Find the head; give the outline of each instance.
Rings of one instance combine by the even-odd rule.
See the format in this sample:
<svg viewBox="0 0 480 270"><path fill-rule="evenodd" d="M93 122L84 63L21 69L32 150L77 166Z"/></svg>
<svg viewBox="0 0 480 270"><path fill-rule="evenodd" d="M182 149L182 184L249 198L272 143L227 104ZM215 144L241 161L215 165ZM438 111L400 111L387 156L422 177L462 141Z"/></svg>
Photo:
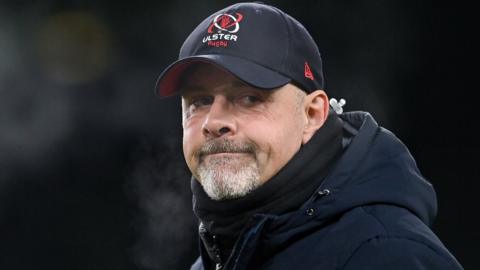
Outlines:
<svg viewBox="0 0 480 270"><path fill-rule="evenodd" d="M325 122L328 112L328 99L324 91L318 90L308 94L293 84L289 83L275 89L260 89L248 84L231 74L211 64L199 64L194 66L182 85L183 141L183 151L188 166L194 176L202 185L209 196L215 200L233 198L245 195L260 186L274 176L313 135Z"/></svg>
<svg viewBox="0 0 480 270"><path fill-rule="evenodd" d="M239 3L215 13L199 25L189 36L182 47L179 60L171 65L161 74L157 84L157 93L161 96L181 94L183 117L183 150L186 162L193 175L202 185L209 196L216 200L229 199L244 196L269 180L284 167L295 154L325 122L328 114L328 98L323 89L323 76L320 55L315 43L303 26L290 16L271 6L253 3Z"/></svg>

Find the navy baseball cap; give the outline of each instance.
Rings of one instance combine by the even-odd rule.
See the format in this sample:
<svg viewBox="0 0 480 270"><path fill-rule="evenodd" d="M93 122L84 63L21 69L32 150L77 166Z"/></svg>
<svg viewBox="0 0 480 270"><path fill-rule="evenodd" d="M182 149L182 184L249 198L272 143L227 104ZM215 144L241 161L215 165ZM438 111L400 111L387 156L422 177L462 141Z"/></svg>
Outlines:
<svg viewBox="0 0 480 270"><path fill-rule="evenodd" d="M318 89L324 89L324 80L321 57L317 45L304 26L292 17L275 7L259 3L239 3L227 7L211 15L199 24L187 38L181 48L178 60L167 67L159 77L156 84L155 93L161 97L168 97L178 93L180 81L184 72L193 63L204 62L212 64L231 73L243 81L257 88L264 89L272 89L280 87L290 82L295 84L308 93Z"/></svg>

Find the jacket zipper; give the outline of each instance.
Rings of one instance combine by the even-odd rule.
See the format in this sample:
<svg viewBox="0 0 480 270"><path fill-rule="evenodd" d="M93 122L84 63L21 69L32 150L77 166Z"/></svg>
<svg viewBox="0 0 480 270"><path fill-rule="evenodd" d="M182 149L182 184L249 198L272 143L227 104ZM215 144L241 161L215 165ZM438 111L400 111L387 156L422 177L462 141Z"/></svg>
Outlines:
<svg viewBox="0 0 480 270"><path fill-rule="evenodd" d="M213 234L212 233L213 245L213 251L214 259L216 267L215 269L217 270L221 270L223 267L223 262L222 262L220 249L217 243L216 238L217 236Z"/></svg>
<svg viewBox="0 0 480 270"><path fill-rule="evenodd" d="M199 227L199 234L205 245L204 245L210 258L214 261L215 265L215 270L219 270L223 269L223 262L220 249L218 244L217 237L216 235L209 232L202 223L201 223Z"/></svg>

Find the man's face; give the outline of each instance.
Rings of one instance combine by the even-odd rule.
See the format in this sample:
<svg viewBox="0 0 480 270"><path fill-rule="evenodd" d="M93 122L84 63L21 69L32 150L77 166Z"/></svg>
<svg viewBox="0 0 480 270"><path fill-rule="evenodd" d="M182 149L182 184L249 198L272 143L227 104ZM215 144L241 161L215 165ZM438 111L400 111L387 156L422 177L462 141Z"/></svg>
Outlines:
<svg viewBox="0 0 480 270"><path fill-rule="evenodd" d="M229 199L244 196L270 179L286 164L299 149L302 143L303 131L307 121L303 104L304 93L294 85L289 84L274 90L261 90L246 84L229 73L208 64L200 64L186 77L182 87L183 133L183 151L186 162L193 175L202 185L207 194L214 200Z"/></svg>

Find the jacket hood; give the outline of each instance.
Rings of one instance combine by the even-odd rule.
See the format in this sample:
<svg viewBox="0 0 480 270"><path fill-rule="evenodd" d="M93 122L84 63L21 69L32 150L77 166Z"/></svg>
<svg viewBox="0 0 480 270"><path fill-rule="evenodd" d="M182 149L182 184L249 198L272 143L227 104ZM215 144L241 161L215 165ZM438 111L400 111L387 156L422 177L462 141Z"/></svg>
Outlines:
<svg viewBox="0 0 480 270"><path fill-rule="evenodd" d="M431 184L421 175L414 159L404 144L392 133L386 129L379 126L370 114L366 112L350 112L339 115L344 122L344 129L354 134L339 160L335 163L315 194L297 211L278 216L264 216L268 234L279 236L286 233L288 238L296 234L321 225L349 210L356 207L372 204L387 204L394 205L408 209L426 224L431 226L436 215L437 209L436 194Z"/></svg>

